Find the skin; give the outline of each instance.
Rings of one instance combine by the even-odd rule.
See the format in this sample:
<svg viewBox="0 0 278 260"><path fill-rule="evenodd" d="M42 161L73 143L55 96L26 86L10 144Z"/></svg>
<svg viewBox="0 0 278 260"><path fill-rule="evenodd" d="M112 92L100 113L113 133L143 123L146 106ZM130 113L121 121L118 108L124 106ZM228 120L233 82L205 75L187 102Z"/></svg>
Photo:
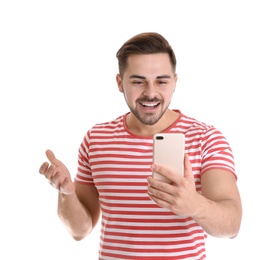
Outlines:
<svg viewBox="0 0 278 260"><path fill-rule="evenodd" d="M237 186L235 176L229 172L217 169L213 169L204 173L201 178L202 194L196 191L194 179L188 155L184 157L184 177L161 165L151 165L151 169L159 173L168 179L170 183L163 182L148 176L148 194L153 201L162 207L168 208L177 215L185 217L191 217L202 226L205 231L212 236L233 238L238 234L242 215L242 208L240 196ZM129 130L136 135L149 136L162 131L175 122L179 115L168 108L176 86L177 76L172 69L168 55L163 53L162 54L132 55L128 58L128 65L124 75L115 75L119 90L123 95L130 111L126 119L126 123ZM44 162L40 167L39 171L58 192L58 215L74 239L81 240L91 232L99 220L100 208L97 189L89 185L85 185L72 181L68 170L64 164L56 158L52 150L47 150L46 155L49 162Z"/></svg>

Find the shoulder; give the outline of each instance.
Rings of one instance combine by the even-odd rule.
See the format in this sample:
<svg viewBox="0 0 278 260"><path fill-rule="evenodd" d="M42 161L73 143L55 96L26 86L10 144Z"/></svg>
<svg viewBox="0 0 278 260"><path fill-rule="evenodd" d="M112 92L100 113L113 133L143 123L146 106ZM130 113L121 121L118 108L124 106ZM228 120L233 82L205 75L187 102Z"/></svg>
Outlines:
<svg viewBox="0 0 278 260"><path fill-rule="evenodd" d="M122 115L120 116L115 119L105 122L100 123L96 123L90 130L98 129L99 128L114 128L118 126L121 126L123 124L123 120L125 116L126 115Z"/></svg>
<svg viewBox="0 0 278 260"><path fill-rule="evenodd" d="M109 121L101 123L97 123L87 130L83 137L83 139L81 143L81 149L85 150L90 148L89 147L91 146L92 142L97 142L97 141L101 142L105 139L110 139L116 136L124 135L125 134L124 123L123 124L125 115L121 115L121 116Z"/></svg>
<svg viewBox="0 0 278 260"><path fill-rule="evenodd" d="M179 129L183 131L184 131L187 133L188 133L192 132L193 134L202 133L204 134L210 131L218 130L212 125L210 125L197 119L186 115L182 113L180 113L180 116L178 121L177 122L175 127L181 128Z"/></svg>
<svg viewBox="0 0 278 260"><path fill-rule="evenodd" d="M91 127L88 131L89 132L95 132L103 130L115 129L123 127L124 123L123 125L125 115L122 115L112 120L100 123L97 123Z"/></svg>
<svg viewBox="0 0 278 260"><path fill-rule="evenodd" d="M181 113L179 120L176 123L172 130L184 133L186 138L187 142L198 143L204 145L212 144L216 144L220 142L225 143L225 147L229 145L225 137L221 131L214 126L201 121L194 118Z"/></svg>

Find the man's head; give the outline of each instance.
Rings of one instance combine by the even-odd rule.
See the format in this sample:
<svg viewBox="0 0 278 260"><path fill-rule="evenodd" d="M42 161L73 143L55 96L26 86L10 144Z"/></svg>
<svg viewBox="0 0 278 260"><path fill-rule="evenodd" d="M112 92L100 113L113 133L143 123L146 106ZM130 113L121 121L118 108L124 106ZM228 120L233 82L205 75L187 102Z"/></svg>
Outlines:
<svg viewBox="0 0 278 260"><path fill-rule="evenodd" d="M169 116L169 113L165 114L171 101L176 86L177 76L175 72L176 66L176 59L173 50L169 44L160 34L154 33L142 33L128 40L120 49L117 54L119 61L119 68L120 72L116 77L118 87L119 91L123 93L127 104L130 109L130 113L128 121L133 127L148 126L166 126L173 121Z"/></svg>

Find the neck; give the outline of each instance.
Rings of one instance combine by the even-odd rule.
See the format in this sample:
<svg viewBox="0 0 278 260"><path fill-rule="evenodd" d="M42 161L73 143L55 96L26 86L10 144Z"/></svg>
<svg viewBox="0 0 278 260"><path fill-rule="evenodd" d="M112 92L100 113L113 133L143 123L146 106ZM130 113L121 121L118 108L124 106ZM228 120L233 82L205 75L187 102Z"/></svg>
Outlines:
<svg viewBox="0 0 278 260"><path fill-rule="evenodd" d="M180 114L178 112L168 109L162 117L156 124L152 125L146 125L141 123L134 115L135 114L129 113L126 117L126 125L129 131L133 133L134 134L141 136L152 136L156 133L162 132L171 126L178 118Z"/></svg>

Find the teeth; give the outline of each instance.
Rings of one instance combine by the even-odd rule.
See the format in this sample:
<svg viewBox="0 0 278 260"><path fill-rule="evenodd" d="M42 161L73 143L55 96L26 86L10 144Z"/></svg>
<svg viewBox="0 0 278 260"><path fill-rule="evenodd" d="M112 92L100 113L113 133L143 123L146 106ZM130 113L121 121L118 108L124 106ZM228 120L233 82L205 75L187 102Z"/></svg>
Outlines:
<svg viewBox="0 0 278 260"><path fill-rule="evenodd" d="M143 103L142 105L148 107L153 107L157 106L157 102L156 104L152 104L146 103L147 104Z"/></svg>

